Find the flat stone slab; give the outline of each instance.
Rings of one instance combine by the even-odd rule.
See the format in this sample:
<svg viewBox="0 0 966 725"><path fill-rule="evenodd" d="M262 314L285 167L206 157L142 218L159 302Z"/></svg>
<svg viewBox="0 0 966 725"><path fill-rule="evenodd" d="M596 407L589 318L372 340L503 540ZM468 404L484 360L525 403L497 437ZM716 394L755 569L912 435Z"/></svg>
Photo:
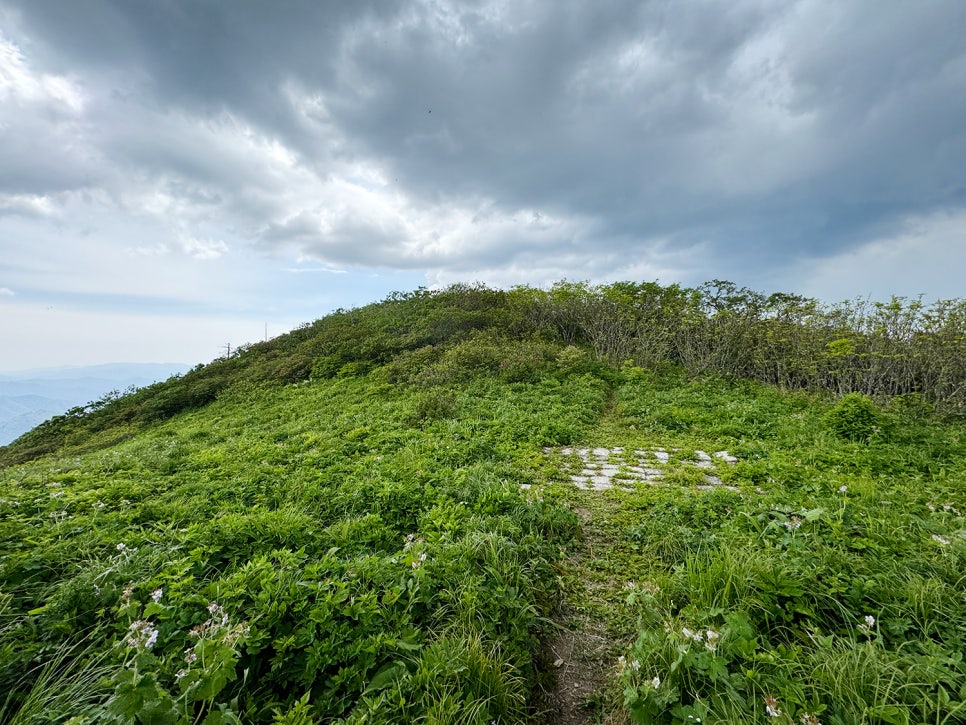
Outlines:
<svg viewBox="0 0 966 725"><path fill-rule="evenodd" d="M544 448L544 454L551 455L557 453L563 456L578 456L583 464L579 474L570 475L573 484L587 490L605 490L616 487L630 488L639 483L655 484L660 483L664 468L653 465L662 466L672 461L679 449L667 450L659 447L652 450L635 449L630 457L623 447L599 447L583 448L563 447L559 449ZM738 491L735 487L724 485L722 479L712 473L717 461L733 465L738 459L726 451L720 451L710 454L699 450L694 452L694 460L680 459L682 464L710 471L704 476L705 483L694 487L698 490L711 490L720 487ZM529 488L530 484L524 484L522 488Z"/></svg>

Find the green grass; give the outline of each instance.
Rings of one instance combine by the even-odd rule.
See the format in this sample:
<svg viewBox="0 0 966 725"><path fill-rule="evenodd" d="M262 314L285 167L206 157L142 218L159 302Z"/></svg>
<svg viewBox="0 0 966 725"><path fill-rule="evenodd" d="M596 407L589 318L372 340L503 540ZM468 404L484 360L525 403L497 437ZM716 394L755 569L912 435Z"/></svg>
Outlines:
<svg viewBox="0 0 966 725"><path fill-rule="evenodd" d="M50 707L51 717L128 718L136 709L156 709L162 721L236 714L247 722L267 721L306 702L313 719L396 723L395 710L430 721L520 721L535 678L532 659L545 618L557 599L553 564L576 531L576 518L563 508L526 502L519 489L545 466L540 446L582 433L606 401L606 384L595 378L548 379L529 386L485 378L465 386L437 390L450 402L444 415L420 416L426 391L383 384L378 377L325 380L221 400L103 451L7 468L2 475L2 590L8 602L1 634L0 690L19 694L47 688L34 672L66 644L82 638L93 645L89 658L108 658L113 676L100 679L100 705L68 699ZM151 648L125 646L134 621L146 621L159 633ZM14 694L7 710L28 706L30 695Z"/></svg>
<svg viewBox="0 0 966 725"><path fill-rule="evenodd" d="M757 385L716 380L649 379L641 376L617 389L615 408L587 444L688 451L727 449L742 459L734 467L718 462L717 474L735 489L695 490L697 469L670 465L664 486L639 485L632 491L586 492L555 485L553 500L591 510L598 535L592 560L583 552L573 577L597 583L597 591L571 586L569 598L588 626L592 617L607 616L613 651L620 653L605 698L609 722L672 723L822 722L836 724L961 722L966 715L966 566L966 499L966 440L963 429L863 406L863 421L873 414L884 432L858 440L842 427L841 405Z"/></svg>
<svg viewBox="0 0 966 725"><path fill-rule="evenodd" d="M150 426L113 446L0 468L0 691L10 693L0 717L9 722L189 722L514 723L538 720L537 693L549 680L539 653L568 610L566 626L604 634L600 689L591 698L590 719L647 723L728 722L953 723L966 718L966 579L966 439L963 428L899 406L880 408L863 399L843 403L752 383L603 369L572 348L519 346L501 358L491 339L469 337L460 350L399 356L384 366L269 389L239 386L204 407ZM662 485L582 492L568 482L579 461L542 450L573 444L676 450ZM740 461L714 465L725 486L698 491L704 475L685 462L696 451L730 450Z"/></svg>

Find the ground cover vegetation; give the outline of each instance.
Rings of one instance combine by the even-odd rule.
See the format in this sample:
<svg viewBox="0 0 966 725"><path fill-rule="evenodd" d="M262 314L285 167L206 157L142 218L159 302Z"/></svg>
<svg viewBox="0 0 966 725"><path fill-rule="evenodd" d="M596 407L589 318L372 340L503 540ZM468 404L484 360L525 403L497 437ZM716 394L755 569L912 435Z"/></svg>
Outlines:
<svg viewBox="0 0 966 725"><path fill-rule="evenodd" d="M136 392L108 397L52 420L0 451L0 722L35 722L640 722L953 723L966 719L966 579L966 436L966 302L858 301L829 305L790 295L763 295L717 281L695 289L626 283L598 287L564 282L549 290L467 287L400 294L361 309L340 311L291 333ZM600 491L573 485L580 458L563 452L576 445L674 451L657 480ZM688 460L723 449L738 461L712 460L715 486ZM559 697L571 676L579 702Z"/></svg>

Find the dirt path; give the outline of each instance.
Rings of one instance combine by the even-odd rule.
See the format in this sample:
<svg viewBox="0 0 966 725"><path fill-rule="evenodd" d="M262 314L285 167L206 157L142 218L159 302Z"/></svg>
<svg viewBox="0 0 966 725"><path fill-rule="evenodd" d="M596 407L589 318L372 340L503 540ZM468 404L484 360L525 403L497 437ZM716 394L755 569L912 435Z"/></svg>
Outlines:
<svg viewBox="0 0 966 725"><path fill-rule="evenodd" d="M565 560L563 577L565 598L554 619L559 632L545 644L544 657L554 676L552 685L542 694L540 706L545 713L543 723L559 725L583 725L591 723L621 724L627 720L606 718L604 713L613 708L613 694L606 691L615 672L616 659L626 646L630 632L619 625L620 618L615 615L620 604L614 600L623 586L608 569L608 557L599 555L615 545L614 535L607 524L621 504L597 493L575 490L574 510L581 518L583 538Z"/></svg>

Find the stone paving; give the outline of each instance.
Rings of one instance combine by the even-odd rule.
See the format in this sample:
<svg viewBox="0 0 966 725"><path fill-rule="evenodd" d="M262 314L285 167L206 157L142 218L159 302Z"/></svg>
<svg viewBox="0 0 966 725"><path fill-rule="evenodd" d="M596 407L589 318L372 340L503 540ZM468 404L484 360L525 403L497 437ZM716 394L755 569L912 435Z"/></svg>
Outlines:
<svg viewBox="0 0 966 725"><path fill-rule="evenodd" d="M704 476L705 483L694 487L700 490L710 490L718 486L734 490L738 489L727 485L713 472L717 462L733 465L738 459L724 450L709 454L700 450L694 451L694 458L682 459L677 457L678 449L626 450L622 447L572 448L543 448L545 455L577 456L581 464L580 473L570 475L573 483L584 490L604 490L616 487L631 489L638 483L658 484L663 476L663 467L673 460L708 471Z"/></svg>

